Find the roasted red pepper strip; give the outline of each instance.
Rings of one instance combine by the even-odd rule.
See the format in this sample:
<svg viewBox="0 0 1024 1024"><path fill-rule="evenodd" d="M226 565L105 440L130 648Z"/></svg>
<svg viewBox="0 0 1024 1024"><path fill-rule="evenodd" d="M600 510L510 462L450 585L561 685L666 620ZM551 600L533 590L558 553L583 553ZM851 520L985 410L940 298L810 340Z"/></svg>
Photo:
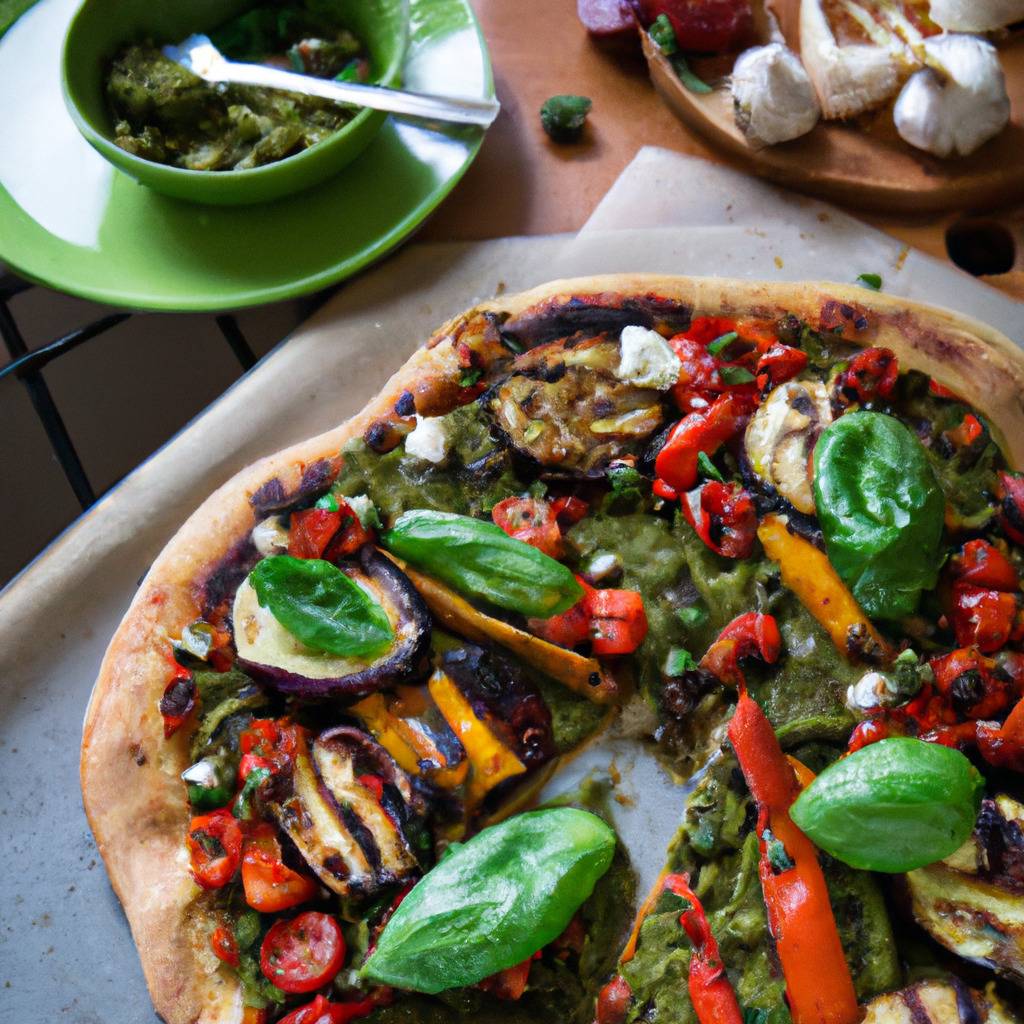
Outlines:
<svg viewBox="0 0 1024 1024"><path fill-rule="evenodd" d="M626 979L620 975L616 976L603 986L597 998L595 1024L624 1024L632 997L632 991Z"/></svg>
<svg viewBox="0 0 1024 1024"><path fill-rule="evenodd" d="M873 347L864 349L852 358L846 370L838 376L835 387L838 397L847 404L855 402L864 404L891 397L894 392L899 373L898 361L893 350Z"/></svg>
<svg viewBox="0 0 1024 1024"><path fill-rule="evenodd" d="M756 368L756 382L759 390L766 391L793 378L805 369L808 363L808 355L801 350L776 341L760 356Z"/></svg>
<svg viewBox="0 0 1024 1024"><path fill-rule="evenodd" d="M1005 535L1016 543L1024 545L1024 474L1007 472L1000 472L997 496L1000 502L1000 524Z"/></svg>
<svg viewBox="0 0 1024 1024"><path fill-rule="evenodd" d="M211 934L210 945L215 955L222 961L236 968L240 965L240 957L236 941L231 931L223 925L218 925Z"/></svg>
<svg viewBox="0 0 1024 1024"><path fill-rule="evenodd" d="M979 750L985 759L992 765L1019 772L1024 772L1024 699L1020 699L1017 703L1006 720L1001 726L994 722L976 722L976 737Z"/></svg>
<svg viewBox="0 0 1024 1024"><path fill-rule="evenodd" d="M297 558L316 559L321 557L331 540L342 525L343 517L341 511L333 511L315 507L291 513L290 524L288 554Z"/></svg>
<svg viewBox="0 0 1024 1024"><path fill-rule="evenodd" d="M690 906L680 915L680 921L693 946L689 967L688 987L691 1001L700 1024L742 1024L743 1016L737 998L725 972L717 942L712 933L701 903L689 886L687 874L669 874L664 881L664 888L687 901Z"/></svg>
<svg viewBox="0 0 1024 1024"><path fill-rule="evenodd" d="M771 931L786 981L787 996L794 1024L853 1024L860 1019L860 1010L829 899L828 890L813 843L792 823L788 810L800 792L795 774L781 749L772 726L756 702L742 689L737 708L729 726L729 736L748 787L759 810L758 829L761 852L759 872ZM782 843L792 865L776 874L764 835L768 827L773 838Z"/></svg>
<svg viewBox="0 0 1024 1024"><path fill-rule="evenodd" d="M700 452L712 455L724 444L740 432L756 405L756 397L751 394L725 394L715 399L706 410L691 412L676 424L655 460L655 475L678 492L690 490L696 482L698 474L697 458Z"/></svg>
<svg viewBox="0 0 1024 1024"><path fill-rule="evenodd" d="M278 1024L345 1024L349 1021L367 1016L379 1007L380 1001L371 996L354 1002L338 1003L331 1003L322 995L317 995L314 1001L294 1011L281 1020Z"/></svg>
<svg viewBox="0 0 1024 1024"><path fill-rule="evenodd" d="M957 642L962 647L975 646L985 654L995 653L1022 632L1021 603L1017 594L982 588L968 583L957 582L952 587L952 607L950 618Z"/></svg>
<svg viewBox="0 0 1024 1024"><path fill-rule="evenodd" d="M945 399L960 401L959 397L956 393L933 378L929 379L929 391L933 396Z"/></svg>
<svg viewBox="0 0 1024 1024"><path fill-rule="evenodd" d="M560 527L564 528L572 525L583 519L589 510L588 502L574 496L555 498L551 503L552 512Z"/></svg>
<svg viewBox="0 0 1024 1024"><path fill-rule="evenodd" d="M533 498L509 497L497 503L492 510L492 519L506 534L532 546L555 559L561 558L564 553L562 535L553 506L545 501Z"/></svg>
<svg viewBox="0 0 1024 1024"><path fill-rule="evenodd" d="M984 427L977 417L972 414L967 414L959 425L955 428L945 431L942 435L954 449L967 448L984 435Z"/></svg>
<svg viewBox="0 0 1024 1024"><path fill-rule="evenodd" d="M185 722L196 708L198 693L192 673L176 661L171 653L167 655L173 674L162 695L159 704L159 710L163 719L165 740L170 738Z"/></svg>
<svg viewBox="0 0 1024 1024"><path fill-rule="evenodd" d="M701 660L700 667L710 672L726 685L743 686L746 682L738 662L749 657L758 656L769 665L779 658L782 642L777 623L772 615L750 612L738 616L724 628Z"/></svg>
<svg viewBox="0 0 1024 1024"><path fill-rule="evenodd" d="M728 484L711 480L682 496L681 506L684 516L707 546L721 556L736 559L748 558L752 552L758 524L753 498L743 487L735 483Z"/></svg>
<svg viewBox="0 0 1024 1024"><path fill-rule="evenodd" d="M365 545L376 541L376 532L371 528L364 528L358 516L348 503L338 498L339 514L342 518L339 531L330 542L323 555L325 559L335 562L353 555Z"/></svg>
<svg viewBox="0 0 1024 1024"><path fill-rule="evenodd" d="M221 888L232 879L240 863L242 844L242 833L238 822L227 809L219 809L205 815L192 818L186 838L186 843L190 854L192 875L197 884L206 889Z"/></svg>
<svg viewBox="0 0 1024 1024"><path fill-rule="evenodd" d="M929 663L935 678L935 688L952 711L969 718L978 719L991 719L1005 712L1011 705L1016 695L1014 685L995 673L996 664L992 659L985 657L974 647L965 647L933 659ZM931 702L922 707L920 697L903 709L924 732L941 724L947 725L956 724L956 715L940 716L942 709Z"/></svg>
<svg viewBox="0 0 1024 1024"><path fill-rule="evenodd" d="M565 613L545 619L531 619L528 624L535 635L563 647L573 648L590 639L594 655L604 656L628 654L638 647L648 632L648 623L641 595L636 591L617 589L596 590L581 577L576 579L584 590L584 597Z"/></svg>
<svg viewBox="0 0 1024 1024"><path fill-rule="evenodd" d="M1014 592L1019 589L1019 577L1016 569L1004 553L985 540L976 539L965 543L960 552L950 559L949 570L954 579L978 586L1006 592Z"/></svg>

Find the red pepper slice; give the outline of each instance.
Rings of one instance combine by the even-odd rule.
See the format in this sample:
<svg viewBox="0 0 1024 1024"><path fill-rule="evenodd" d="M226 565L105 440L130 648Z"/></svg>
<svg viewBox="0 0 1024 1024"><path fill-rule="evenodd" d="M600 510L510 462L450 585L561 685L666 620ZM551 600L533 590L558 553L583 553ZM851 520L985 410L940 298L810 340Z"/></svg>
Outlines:
<svg viewBox="0 0 1024 1024"><path fill-rule="evenodd" d="M346 949L344 938L336 920L328 914L315 911L307 911L289 920L279 920L268 930L261 947L261 968L264 975L285 993L304 993L314 991L331 981L342 966Z"/></svg>
<svg viewBox="0 0 1024 1024"><path fill-rule="evenodd" d="M603 986L597 998L595 1024L624 1024L632 997L632 990L625 978L620 975L616 976Z"/></svg>
<svg viewBox="0 0 1024 1024"><path fill-rule="evenodd" d="M565 648L572 649L587 641L591 634L591 619L587 601L585 597L564 613L545 619L532 619L527 623L534 634L549 642ZM594 589L582 577L576 576L577 581L584 589L585 595Z"/></svg>
<svg viewBox="0 0 1024 1024"><path fill-rule="evenodd" d="M721 556L736 559L745 559L752 553L758 525L756 511L752 497L743 487L735 483L728 484L711 480L682 496L681 506L684 516L707 546Z"/></svg>
<svg viewBox="0 0 1024 1024"><path fill-rule="evenodd" d="M637 649L648 632L648 623L641 595L637 591L616 589L603 589L590 592L584 596L591 621L592 652L598 656L621 655L630 653Z"/></svg>
<svg viewBox="0 0 1024 1024"><path fill-rule="evenodd" d="M337 562L354 554L367 544L376 543L376 533L374 529L364 527L355 511L343 499L338 499L339 513L342 517L340 529L325 551L323 557L331 562Z"/></svg>
<svg viewBox="0 0 1024 1024"><path fill-rule="evenodd" d="M240 965L240 957L236 941L232 932L223 925L218 925L211 934L210 945L215 955L222 961L236 968Z"/></svg>
<svg viewBox="0 0 1024 1024"><path fill-rule="evenodd" d="M1005 711L1012 703L1015 688L1012 683L996 675L994 660L984 657L976 647L965 647L933 659L929 663L935 678L935 688L950 706L965 717L976 719L991 719ZM917 701L906 708L921 726L928 729L938 724L935 707L922 714ZM943 724L953 724L956 720L953 714Z"/></svg>
<svg viewBox="0 0 1024 1024"><path fill-rule="evenodd" d="M976 646L984 653L993 653L1007 644L1017 631L1022 629L1020 600L1017 594L982 588L968 583L958 582L953 585L951 623L958 643L961 647Z"/></svg>
<svg viewBox="0 0 1024 1024"><path fill-rule="evenodd" d="M533 960L539 956L539 952L519 964L501 971L479 982L477 987L503 1001L516 1001L522 997L528 982L529 973Z"/></svg>
<svg viewBox="0 0 1024 1024"><path fill-rule="evenodd" d="M278 1024L345 1024L349 1021L367 1016L379 1007L380 1002L372 996L357 1001L341 1003L331 1003L322 995L317 995L312 1002L294 1011L282 1019Z"/></svg>
<svg viewBox="0 0 1024 1024"><path fill-rule="evenodd" d="M951 575L956 579L982 587L1005 592L1016 592L1019 588L1019 577L1016 569L1004 553L987 541L978 539L966 542L959 553L950 559L949 567Z"/></svg>
<svg viewBox="0 0 1024 1024"><path fill-rule="evenodd" d="M573 525L583 519L589 510L588 502L574 496L558 497L551 502L552 513L559 525L564 528Z"/></svg>
<svg viewBox="0 0 1024 1024"><path fill-rule="evenodd" d="M192 875L197 884L206 889L222 888L233 878L241 860L242 833L238 822L227 809L222 808L205 815L192 818L186 838L186 843L190 854Z"/></svg>
<svg viewBox="0 0 1024 1024"><path fill-rule="evenodd" d="M780 342L775 342L759 358L756 368L757 387L762 391L769 390L793 378L805 369L808 363L808 355L800 349L786 345Z"/></svg>
<svg viewBox="0 0 1024 1024"><path fill-rule="evenodd" d="M1000 525L1006 536L1016 543L1024 545L1024 474L1007 472L1000 472L997 496L1000 502Z"/></svg>
<svg viewBox="0 0 1024 1024"><path fill-rule="evenodd" d="M941 384L933 378L929 379L929 391L933 396L945 399L960 401L959 396L949 388Z"/></svg>
<svg viewBox="0 0 1024 1024"><path fill-rule="evenodd" d="M677 423L655 460L655 475L677 491L686 491L692 488L698 477L698 456L701 451L711 456L724 444L740 432L756 405L756 397L752 394L725 394L717 398L706 410L692 412Z"/></svg>
<svg viewBox="0 0 1024 1024"><path fill-rule="evenodd" d="M680 916L680 921L693 946L689 967L688 986L691 1002L700 1024L742 1024L743 1016L737 998L725 972L717 942L711 931L704 909L689 885L687 874L669 874L664 881L664 887L688 902L689 906Z"/></svg>
<svg viewBox="0 0 1024 1024"><path fill-rule="evenodd" d="M282 911L313 899L319 891L318 883L312 878L294 871L283 863L280 846L270 825L260 829L245 842L241 874L247 905L261 912L270 913Z"/></svg>
<svg viewBox="0 0 1024 1024"><path fill-rule="evenodd" d="M738 662L749 657L758 656L767 664L775 663L781 652L782 641L776 620L771 615L749 612L738 616L724 628L701 660L700 667L710 672L726 685L745 686L745 680Z"/></svg>
<svg viewBox="0 0 1024 1024"><path fill-rule="evenodd" d="M967 448L985 434L984 427L977 417L972 414L966 414L961 423L955 428L945 431L942 435L954 449Z"/></svg>
<svg viewBox="0 0 1024 1024"><path fill-rule="evenodd" d="M492 519L505 533L534 547L553 558L558 559L564 554L562 536L553 507L548 502L532 498L510 497L497 503L492 510Z"/></svg>
<svg viewBox="0 0 1024 1024"><path fill-rule="evenodd" d="M288 720L256 719L240 734L239 745L243 755L239 765L239 778L242 782L251 770L258 767L268 768L273 774L289 766L294 757L297 744L296 727Z"/></svg>
<svg viewBox="0 0 1024 1024"><path fill-rule="evenodd" d="M759 871L771 931L786 982L788 1000L794 1024L853 1024L860 1019L860 1010L829 899L829 895L815 847L790 819L788 811L800 791L793 769L783 753L769 720L743 689L728 732L745 779L759 810L758 829L761 853ZM764 829L771 829L772 838L782 843L792 866L777 872L768 851Z"/></svg>
<svg viewBox="0 0 1024 1024"><path fill-rule="evenodd" d="M315 507L291 513L288 552L292 557L309 559L320 558L334 535L342 525L342 512Z"/></svg>
<svg viewBox="0 0 1024 1024"><path fill-rule="evenodd" d="M1018 772L1024 772L1024 699L1020 699L1016 704L1010 714L1001 726L994 722L977 722L976 727L976 737L979 750L983 756L990 764Z"/></svg>
<svg viewBox="0 0 1024 1024"><path fill-rule="evenodd" d="M899 373L899 365L895 353L887 348L865 348L852 358L846 370L839 375L836 382L836 390L841 400L848 404L855 402L865 404L891 397L894 392Z"/></svg>

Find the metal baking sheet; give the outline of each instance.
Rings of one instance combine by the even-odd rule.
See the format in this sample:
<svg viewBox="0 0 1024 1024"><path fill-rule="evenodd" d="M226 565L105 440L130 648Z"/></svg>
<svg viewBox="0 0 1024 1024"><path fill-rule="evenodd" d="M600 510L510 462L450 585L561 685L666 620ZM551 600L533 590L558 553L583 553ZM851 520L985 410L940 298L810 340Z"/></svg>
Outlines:
<svg viewBox="0 0 1024 1024"><path fill-rule="evenodd" d="M787 279L814 274L847 281L861 271L884 272L890 292L943 297L963 312L984 315L1006 331L1024 327L1022 307L927 257L903 256L897 243L837 213L835 232L816 215L827 208L789 197L730 172L645 149L602 203L591 227L576 238L539 238L411 247L340 292L321 312L77 522L0 595L0 759L4 870L0 875L0 1024L59 1021L69 1024L150 1024L155 1020L126 923L108 884L81 809L77 768L82 717L103 651L149 562L192 510L227 477L256 458L334 425L356 411L415 347L442 321L479 299L567 274L629 269ZM573 787L587 773L621 773L614 811L646 886L654 878L686 797L639 747L608 737L571 762L546 789L550 795ZM701 191L704 203L699 209L681 198ZM812 260L804 227L814 232ZM891 257L892 273L876 261Z"/></svg>

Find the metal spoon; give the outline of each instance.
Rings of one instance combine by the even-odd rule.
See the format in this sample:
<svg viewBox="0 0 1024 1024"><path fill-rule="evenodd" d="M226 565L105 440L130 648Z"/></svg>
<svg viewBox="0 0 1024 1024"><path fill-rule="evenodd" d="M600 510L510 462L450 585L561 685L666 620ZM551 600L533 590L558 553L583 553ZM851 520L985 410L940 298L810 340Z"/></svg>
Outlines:
<svg viewBox="0 0 1024 1024"><path fill-rule="evenodd" d="M204 34L193 34L176 46L168 45L163 48L163 54L208 82L225 82L258 86L293 92L421 118L488 127L498 114L501 105L495 100L479 100L431 95L376 86L317 78L261 65L228 61Z"/></svg>

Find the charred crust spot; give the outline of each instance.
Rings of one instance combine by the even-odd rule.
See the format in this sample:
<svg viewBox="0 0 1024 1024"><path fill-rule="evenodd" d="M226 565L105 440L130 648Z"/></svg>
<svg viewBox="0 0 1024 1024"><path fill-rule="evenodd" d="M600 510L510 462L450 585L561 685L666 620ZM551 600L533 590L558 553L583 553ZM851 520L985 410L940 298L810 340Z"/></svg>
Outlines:
<svg viewBox="0 0 1024 1024"><path fill-rule="evenodd" d="M199 604L204 618L208 618L220 609L231 599L241 583L259 560L260 556L248 534L244 539L236 543L213 567L199 589Z"/></svg>
<svg viewBox="0 0 1024 1024"><path fill-rule="evenodd" d="M128 750L129 755L134 762L139 767L144 766L147 762L147 758L145 752L143 751L141 743L134 742L129 745Z"/></svg>
<svg viewBox="0 0 1024 1024"><path fill-rule="evenodd" d="M369 426L363 436L364 443L373 451L378 454L385 454L393 450L402 441L402 434L396 429L396 425L390 420L377 420Z"/></svg>
<svg viewBox="0 0 1024 1024"><path fill-rule="evenodd" d="M337 461L332 459L320 459L305 467L298 485L294 491L288 493L279 477L275 477L265 482L249 497L249 502L258 518L263 518L271 514L280 513L304 503L311 503L328 490L337 475L339 465Z"/></svg>
<svg viewBox="0 0 1024 1024"><path fill-rule="evenodd" d="M415 400L412 392L408 390L404 390L395 403L394 408L395 413L402 417L411 417L416 413Z"/></svg>

